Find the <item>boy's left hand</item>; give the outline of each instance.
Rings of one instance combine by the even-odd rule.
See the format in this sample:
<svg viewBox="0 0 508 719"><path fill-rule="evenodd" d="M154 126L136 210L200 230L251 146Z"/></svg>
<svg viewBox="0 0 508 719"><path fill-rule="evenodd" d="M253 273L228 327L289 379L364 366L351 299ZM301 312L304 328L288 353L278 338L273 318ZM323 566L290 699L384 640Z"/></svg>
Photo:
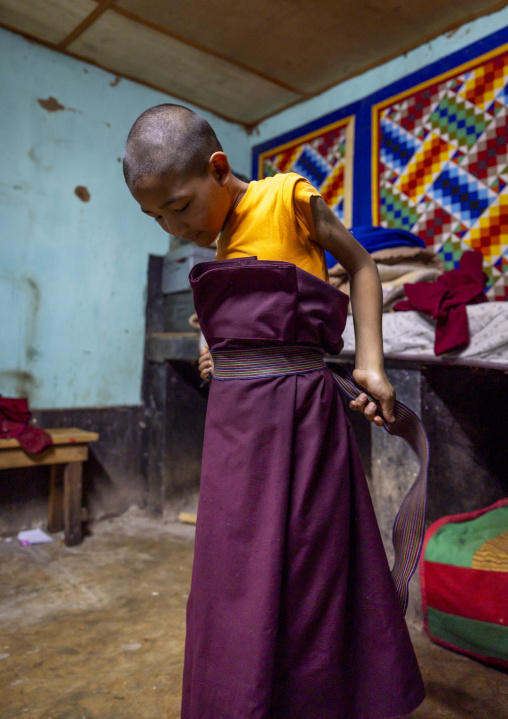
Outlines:
<svg viewBox="0 0 508 719"><path fill-rule="evenodd" d="M358 384L365 388L367 392L379 401L384 419L389 422L395 421L395 417L393 409L395 401L395 391L388 379L384 371L379 371L355 369L353 372L353 377ZM361 412L367 420L373 422L379 426L383 426L382 418L376 414L378 407L374 402L370 402L366 394L362 393L356 399L351 401L349 406L353 410Z"/></svg>
<svg viewBox="0 0 508 719"><path fill-rule="evenodd" d="M200 354L198 362L198 368L200 373L201 379L205 382L209 382L213 373L213 362L211 354L208 347L200 349Z"/></svg>

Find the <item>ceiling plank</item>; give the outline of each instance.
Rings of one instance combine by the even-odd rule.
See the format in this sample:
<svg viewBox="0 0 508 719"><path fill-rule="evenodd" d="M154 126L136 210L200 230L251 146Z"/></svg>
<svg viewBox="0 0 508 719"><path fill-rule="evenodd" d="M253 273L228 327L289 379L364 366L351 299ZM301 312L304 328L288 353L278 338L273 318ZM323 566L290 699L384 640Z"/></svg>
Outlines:
<svg viewBox="0 0 508 719"><path fill-rule="evenodd" d="M110 10L104 13L73 42L68 47L69 51L83 58L92 60L121 75L135 77L142 81L150 83L173 95L186 98L188 102L203 106L212 106L212 110L243 124L251 122L268 112L276 112L300 97L296 94L284 89L252 73L170 37Z"/></svg>
<svg viewBox="0 0 508 719"><path fill-rule="evenodd" d="M361 75L379 66L406 55L410 52L421 46L428 44L429 48L436 38L443 35L451 36L463 26L487 14L493 13L502 9L508 5L508 0L501 0L501 2L494 3L483 0L489 6L487 10L479 10L462 16L459 20L441 28L438 32L431 32L426 35L422 34L414 41L403 44L382 55L376 55L366 64L356 64L346 69L342 76L333 78L331 81L312 92L310 97L314 97L331 89L341 83ZM464 4L462 10L475 6L476 0L468 0ZM437 0L437 2L449 3L449 0ZM297 102L287 106L289 107L299 103ZM266 116L262 121L270 116Z"/></svg>
<svg viewBox="0 0 508 719"><path fill-rule="evenodd" d="M186 41L192 41L202 47L220 52L223 57L246 64L251 70L271 77L305 95L314 95L376 64L382 64L389 57L394 57L470 20L498 9L507 4L497 0L432 0L430 12L428 0L252 0L248 1L223 0L118 0L116 8L128 11L166 28Z"/></svg>
<svg viewBox="0 0 508 719"><path fill-rule="evenodd" d="M293 93L297 93L301 96L301 92L293 86L278 79L266 73L255 70L248 64L235 59L230 58L217 50L202 45L196 42L191 38L182 36L170 30L166 27L152 22L146 18L119 7L115 4L112 8L114 11L138 23L164 34L210 55L223 60L229 63L256 75Z"/></svg>
<svg viewBox="0 0 508 719"><path fill-rule="evenodd" d="M82 34L107 10L117 1L115 0L99 0L99 3L95 9L57 45L57 48L61 50L65 49Z"/></svg>
<svg viewBox="0 0 508 719"><path fill-rule="evenodd" d="M25 34L45 43L57 44L85 18L95 9L96 3L92 0L75 0L71 3L66 0L0 0L0 24L8 29Z"/></svg>

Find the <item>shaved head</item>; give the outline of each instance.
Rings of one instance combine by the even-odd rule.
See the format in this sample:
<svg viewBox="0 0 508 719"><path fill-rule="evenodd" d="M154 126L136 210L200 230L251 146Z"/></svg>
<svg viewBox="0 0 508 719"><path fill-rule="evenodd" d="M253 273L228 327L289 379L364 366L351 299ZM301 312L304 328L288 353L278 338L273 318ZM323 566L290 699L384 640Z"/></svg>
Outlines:
<svg viewBox="0 0 508 719"><path fill-rule="evenodd" d="M183 106L172 104L162 104L148 109L140 115L133 125L128 136L123 161L124 177L130 188L134 187L138 179L147 175L164 176L170 173L184 177L206 174L210 157L216 152L223 150L212 128L204 118Z"/></svg>

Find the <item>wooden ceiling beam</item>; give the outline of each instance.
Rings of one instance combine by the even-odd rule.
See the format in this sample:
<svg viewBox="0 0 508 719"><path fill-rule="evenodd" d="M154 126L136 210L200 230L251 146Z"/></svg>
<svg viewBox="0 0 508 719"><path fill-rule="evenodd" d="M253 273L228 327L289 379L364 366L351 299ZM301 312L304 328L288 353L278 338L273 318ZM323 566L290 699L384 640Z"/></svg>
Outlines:
<svg viewBox="0 0 508 719"><path fill-rule="evenodd" d="M98 0L98 4L96 8L78 25L59 43L55 47L59 50L64 50L74 41L86 31L104 12L112 7L117 0Z"/></svg>

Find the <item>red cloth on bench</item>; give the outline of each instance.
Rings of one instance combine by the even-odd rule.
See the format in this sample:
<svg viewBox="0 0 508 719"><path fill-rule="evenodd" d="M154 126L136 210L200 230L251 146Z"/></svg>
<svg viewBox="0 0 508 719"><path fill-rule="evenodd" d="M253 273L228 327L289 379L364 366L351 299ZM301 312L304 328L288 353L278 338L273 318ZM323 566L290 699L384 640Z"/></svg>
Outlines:
<svg viewBox="0 0 508 719"><path fill-rule="evenodd" d="M483 256L477 251L464 252L460 260L459 269L450 270L431 282L422 282L403 285L407 299L394 305L394 311L417 310L437 320L434 351L436 355L449 351L464 348L469 342L469 332L466 305L487 302L484 292L486 277L482 269Z"/></svg>
<svg viewBox="0 0 508 719"><path fill-rule="evenodd" d="M0 395L0 438L16 438L25 451L31 454L38 453L53 443L50 435L42 429L29 424L29 421L32 415L28 408L28 401L24 398L7 398Z"/></svg>

